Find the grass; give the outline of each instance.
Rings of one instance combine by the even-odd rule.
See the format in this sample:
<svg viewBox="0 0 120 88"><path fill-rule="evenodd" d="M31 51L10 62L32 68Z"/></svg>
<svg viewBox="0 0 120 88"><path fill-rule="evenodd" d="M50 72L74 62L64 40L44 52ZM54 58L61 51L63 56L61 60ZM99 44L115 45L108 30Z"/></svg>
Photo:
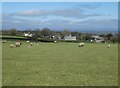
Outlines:
<svg viewBox="0 0 120 88"><path fill-rule="evenodd" d="M107 48L107 44L93 44L91 43L85 44L85 47L78 47L78 43L40 43L40 45L33 45L33 47L28 48L28 43L23 42L22 46L18 48L9 48L10 43L4 43L2 47L3 48L2 52L3 68L3 85L6 86L114 86L118 85L118 49L115 44L111 44L111 48Z"/></svg>

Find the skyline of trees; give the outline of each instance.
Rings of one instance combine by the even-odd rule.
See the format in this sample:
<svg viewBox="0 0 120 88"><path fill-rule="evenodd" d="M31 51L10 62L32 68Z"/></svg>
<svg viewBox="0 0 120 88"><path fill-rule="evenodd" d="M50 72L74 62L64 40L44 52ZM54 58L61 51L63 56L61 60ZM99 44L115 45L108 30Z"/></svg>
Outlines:
<svg viewBox="0 0 120 88"><path fill-rule="evenodd" d="M55 36L57 40L58 37L61 37L62 40L64 37L65 36L71 35L72 36L76 36L77 40L81 40L79 41L84 40L88 40L92 39L92 35L98 35L95 33L88 33L76 32L72 32L67 29L65 29L61 31L55 31L51 30L48 28L39 29L31 30L32 29L24 30L25 31L21 30L21 31L14 28L13 29L7 30L2 30L2 35L6 35L17 36L23 36L24 33L28 33L28 32L33 34L33 37L32 38L36 40L38 38L52 38L50 37ZM109 33L105 34L99 34L100 37L104 37L105 39L106 40L115 42L118 41L118 38L113 35L115 34Z"/></svg>

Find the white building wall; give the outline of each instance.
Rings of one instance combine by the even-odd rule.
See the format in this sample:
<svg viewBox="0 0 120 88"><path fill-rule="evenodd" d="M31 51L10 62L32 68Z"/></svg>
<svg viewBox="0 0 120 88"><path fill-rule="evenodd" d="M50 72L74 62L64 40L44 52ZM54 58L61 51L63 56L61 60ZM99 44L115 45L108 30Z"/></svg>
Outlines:
<svg viewBox="0 0 120 88"><path fill-rule="evenodd" d="M76 40L76 37L66 36L65 36L64 40L70 40L68 41L72 40L70 41L75 40Z"/></svg>

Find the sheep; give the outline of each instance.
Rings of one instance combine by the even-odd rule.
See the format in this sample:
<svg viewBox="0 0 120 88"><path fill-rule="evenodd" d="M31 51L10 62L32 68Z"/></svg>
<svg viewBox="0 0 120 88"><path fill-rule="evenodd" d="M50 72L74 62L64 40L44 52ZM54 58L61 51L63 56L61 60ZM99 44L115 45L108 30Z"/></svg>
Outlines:
<svg viewBox="0 0 120 88"><path fill-rule="evenodd" d="M29 41L25 41L28 43L29 43Z"/></svg>
<svg viewBox="0 0 120 88"><path fill-rule="evenodd" d="M29 44L32 46L33 46L33 43Z"/></svg>
<svg viewBox="0 0 120 88"><path fill-rule="evenodd" d="M21 41L20 44L21 45L22 45Z"/></svg>
<svg viewBox="0 0 120 88"><path fill-rule="evenodd" d="M109 48L110 48L110 45L106 46Z"/></svg>
<svg viewBox="0 0 120 88"><path fill-rule="evenodd" d="M84 43L79 43L79 47L83 47L84 45Z"/></svg>
<svg viewBox="0 0 120 88"><path fill-rule="evenodd" d="M15 43L16 47L20 47L21 43L20 45L20 42L16 41L18 42Z"/></svg>
<svg viewBox="0 0 120 88"><path fill-rule="evenodd" d="M10 44L10 48L14 48L16 46L14 44Z"/></svg>
<svg viewBox="0 0 120 88"><path fill-rule="evenodd" d="M57 41L54 41L54 43L57 43Z"/></svg>

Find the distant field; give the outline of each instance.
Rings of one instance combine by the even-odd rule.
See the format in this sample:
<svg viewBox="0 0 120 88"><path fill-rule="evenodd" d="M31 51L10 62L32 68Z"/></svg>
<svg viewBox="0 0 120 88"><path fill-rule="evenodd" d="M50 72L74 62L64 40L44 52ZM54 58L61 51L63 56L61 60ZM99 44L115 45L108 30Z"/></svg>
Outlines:
<svg viewBox="0 0 120 88"><path fill-rule="evenodd" d="M118 85L118 48L115 46L118 44L110 44L111 46L110 48L106 48L108 44L101 44L89 43L85 44L85 47L78 47L78 43L41 43L38 45L33 45L32 47L28 48L29 43L23 42L22 46L18 48L9 48L9 46L11 42L7 43L3 43L2 49L3 71L3 85L6 86L113 86Z"/></svg>

